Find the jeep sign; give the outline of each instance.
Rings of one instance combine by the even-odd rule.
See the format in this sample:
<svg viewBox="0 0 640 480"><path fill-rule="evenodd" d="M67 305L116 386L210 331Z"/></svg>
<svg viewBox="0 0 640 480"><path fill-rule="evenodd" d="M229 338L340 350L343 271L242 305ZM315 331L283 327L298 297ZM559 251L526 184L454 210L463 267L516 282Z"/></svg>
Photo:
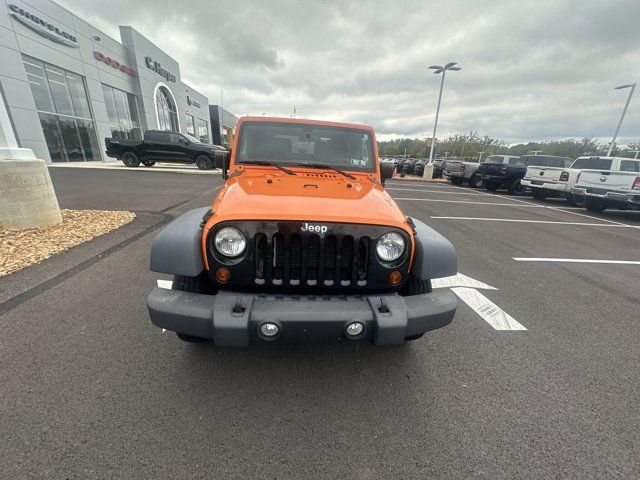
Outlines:
<svg viewBox="0 0 640 480"><path fill-rule="evenodd" d="M322 235L323 235L328 231L328 227L325 225L313 225L305 222L301 228L302 233L303 232L309 232L318 233Z"/></svg>

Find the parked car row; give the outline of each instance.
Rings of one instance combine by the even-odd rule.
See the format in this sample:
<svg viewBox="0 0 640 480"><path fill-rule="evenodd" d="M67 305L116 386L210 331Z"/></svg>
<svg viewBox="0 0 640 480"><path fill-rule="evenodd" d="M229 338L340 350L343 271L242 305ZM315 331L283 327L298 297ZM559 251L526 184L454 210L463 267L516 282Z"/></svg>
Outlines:
<svg viewBox="0 0 640 480"><path fill-rule="evenodd" d="M425 158L402 158L398 159L391 159L395 162L396 170L397 174L423 176L425 167L429 162L429 160ZM433 170L433 178L442 178L443 159L436 159L432 160Z"/></svg>
<svg viewBox="0 0 640 480"><path fill-rule="evenodd" d="M445 162L443 176L455 185L461 185L466 182L472 188L484 187L490 191L505 189L511 194L518 195L531 194L535 199L543 200L549 197L563 197L570 205L583 206L591 212L601 212L608 208L623 209L640 209L640 159L613 157L590 156L580 157L573 161L566 157L543 155L510 156L506 155L491 155L480 163L455 160Z"/></svg>

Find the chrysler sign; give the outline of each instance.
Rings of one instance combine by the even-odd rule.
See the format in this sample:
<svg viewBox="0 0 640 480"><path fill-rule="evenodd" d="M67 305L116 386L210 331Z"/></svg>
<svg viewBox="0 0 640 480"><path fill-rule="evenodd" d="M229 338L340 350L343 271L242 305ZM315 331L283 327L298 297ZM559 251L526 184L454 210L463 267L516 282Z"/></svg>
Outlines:
<svg viewBox="0 0 640 480"><path fill-rule="evenodd" d="M9 4L8 7L10 16L27 27L44 37L50 40L72 48L77 48L79 47L76 35L71 34L27 11L13 4Z"/></svg>

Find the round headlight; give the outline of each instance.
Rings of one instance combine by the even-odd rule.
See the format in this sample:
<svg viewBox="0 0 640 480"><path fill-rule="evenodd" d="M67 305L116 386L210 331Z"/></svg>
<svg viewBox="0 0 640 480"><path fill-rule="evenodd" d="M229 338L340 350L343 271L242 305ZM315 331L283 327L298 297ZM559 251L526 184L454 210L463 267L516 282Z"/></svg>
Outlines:
<svg viewBox="0 0 640 480"><path fill-rule="evenodd" d="M404 253L405 247L405 242L401 235L395 232L391 232L382 236L378 241L376 247L376 251L381 260L388 261L393 261L399 258Z"/></svg>
<svg viewBox="0 0 640 480"><path fill-rule="evenodd" d="M243 253L246 247L246 238L240 230L234 227L224 227L215 234L214 241L214 245L217 251L221 254L228 257L236 257Z"/></svg>

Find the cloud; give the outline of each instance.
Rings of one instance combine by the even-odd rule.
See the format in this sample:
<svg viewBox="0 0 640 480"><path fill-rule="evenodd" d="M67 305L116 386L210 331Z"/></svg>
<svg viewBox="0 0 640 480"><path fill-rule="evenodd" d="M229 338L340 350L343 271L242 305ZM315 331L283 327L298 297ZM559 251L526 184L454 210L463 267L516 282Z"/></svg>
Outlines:
<svg viewBox="0 0 640 480"><path fill-rule="evenodd" d="M372 124L382 138L431 135L440 79L427 70L428 65L457 61L464 69L447 74L437 136L475 130L510 142L588 136L610 139L626 99L626 91L613 90L615 86L640 80L640 45L636 23L640 15L640 3L636 0L601 1L545 0L490 1L484 0L418 1L345 1L302 2L294 0L250 1L239 2L199 0L180 1L128 0L94 1L62 0L64 6L118 39L117 25L131 25L180 62L182 75L215 104L224 88L225 106L237 114L291 115L294 105L301 116ZM621 142L640 140L640 91L632 101L621 132Z"/></svg>

